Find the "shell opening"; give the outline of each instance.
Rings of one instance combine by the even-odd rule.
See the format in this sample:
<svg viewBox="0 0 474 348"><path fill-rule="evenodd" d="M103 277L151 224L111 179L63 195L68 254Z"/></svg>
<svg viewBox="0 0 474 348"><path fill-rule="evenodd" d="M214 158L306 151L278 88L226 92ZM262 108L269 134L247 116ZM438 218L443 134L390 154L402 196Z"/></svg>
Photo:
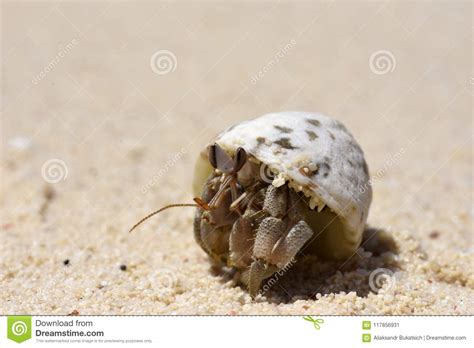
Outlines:
<svg viewBox="0 0 474 348"><path fill-rule="evenodd" d="M324 259L341 259L352 255L357 249L359 244L359 240L352 240L347 237L352 235L347 232L345 221L328 206L323 200L308 189L289 179L285 173L277 172L270 164L268 167L273 174L273 178L261 177L267 183L277 187L287 184L293 190L305 196L307 209L304 213L305 219L314 232L315 236L305 249L305 254L314 254ZM201 154L196 162L193 186L194 195L197 196L201 195L203 185L214 170L210 164L205 154ZM261 167L266 166L252 156L250 156L248 161ZM259 175L262 176L262 170Z"/></svg>

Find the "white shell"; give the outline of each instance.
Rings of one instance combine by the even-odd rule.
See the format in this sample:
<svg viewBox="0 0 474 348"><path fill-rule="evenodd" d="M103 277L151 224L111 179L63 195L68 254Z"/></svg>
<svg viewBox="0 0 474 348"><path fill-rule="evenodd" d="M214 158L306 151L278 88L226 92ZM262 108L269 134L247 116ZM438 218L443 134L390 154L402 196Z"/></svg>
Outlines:
<svg viewBox="0 0 474 348"><path fill-rule="evenodd" d="M345 231L337 234L337 239L342 237L341 246L345 241L349 246L348 251L334 257L339 257L356 250L360 244L372 197L368 170L362 150L353 137L340 122L321 114L305 112L281 112L267 114L252 120L239 123L220 133L212 143L217 143L229 153L234 153L238 147L242 147L254 157L271 168L273 172L278 174L272 184L278 186L287 181L294 190L303 192L306 196L311 197L310 208L318 206L320 211L326 204L340 218ZM336 233L330 232L334 235L328 238L336 238ZM333 245L339 241L333 241Z"/></svg>

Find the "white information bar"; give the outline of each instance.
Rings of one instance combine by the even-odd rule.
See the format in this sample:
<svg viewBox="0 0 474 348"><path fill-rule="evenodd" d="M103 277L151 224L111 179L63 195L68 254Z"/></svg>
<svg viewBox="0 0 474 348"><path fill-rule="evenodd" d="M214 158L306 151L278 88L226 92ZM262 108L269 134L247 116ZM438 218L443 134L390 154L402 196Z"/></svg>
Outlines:
<svg viewBox="0 0 474 348"><path fill-rule="evenodd" d="M52 347L68 347L82 345L90 347L120 346L165 347L191 347L195 346L223 348L264 347L317 347L320 343L335 344L342 347L363 347L396 346L402 343L404 347L461 347L474 346L474 317L435 316L426 317L404 316L370 316L366 317L322 316L310 316L133 316L4 316L0 318L0 347L27 347L33 346Z"/></svg>

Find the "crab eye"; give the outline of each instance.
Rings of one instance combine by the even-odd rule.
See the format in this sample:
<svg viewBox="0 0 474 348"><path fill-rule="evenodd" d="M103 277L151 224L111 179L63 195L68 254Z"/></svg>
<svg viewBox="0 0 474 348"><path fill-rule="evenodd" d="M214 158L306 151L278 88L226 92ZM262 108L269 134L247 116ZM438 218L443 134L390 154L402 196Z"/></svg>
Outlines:
<svg viewBox="0 0 474 348"><path fill-rule="evenodd" d="M216 150L216 145L211 145L209 148L209 156L208 154L209 161L213 168L217 168Z"/></svg>
<svg viewBox="0 0 474 348"><path fill-rule="evenodd" d="M235 155L234 160L233 172L235 173L239 171L247 161L247 154L245 150L243 148L239 147L236 151Z"/></svg>
<svg viewBox="0 0 474 348"><path fill-rule="evenodd" d="M214 144L209 147L209 160L211 165L222 172L228 174L232 172L234 167L234 164L232 159L218 144Z"/></svg>

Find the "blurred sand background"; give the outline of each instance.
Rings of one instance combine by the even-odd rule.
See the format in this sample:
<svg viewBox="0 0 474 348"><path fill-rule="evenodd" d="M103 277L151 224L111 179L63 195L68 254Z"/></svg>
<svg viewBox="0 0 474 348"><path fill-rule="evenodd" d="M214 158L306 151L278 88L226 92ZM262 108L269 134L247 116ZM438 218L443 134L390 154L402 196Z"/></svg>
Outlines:
<svg viewBox="0 0 474 348"><path fill-rule="evenodd" d="M459 1L189 2L1 1L2 74L0 276L0 314L67 314L74 311L84 314L474 314L472 175L472 104L474 77L472 70L472 3ZM219 131L236 122L281 109L317 111L338 118L349 128L364 149L373 180L374 197L364 246L351 259L338 263L317 263L311 267L296 265L262 298L253 303L245 290L235 284L230 274L211 268L205 254L192 239L193 208L171 210L149 221L133 234L126 233L130 225L149 212L171 202L190 202L194 160L199 150ZM374 290L369 276L382 267L389 276ZM159 57L168 54L170 66Z"/></svg>

